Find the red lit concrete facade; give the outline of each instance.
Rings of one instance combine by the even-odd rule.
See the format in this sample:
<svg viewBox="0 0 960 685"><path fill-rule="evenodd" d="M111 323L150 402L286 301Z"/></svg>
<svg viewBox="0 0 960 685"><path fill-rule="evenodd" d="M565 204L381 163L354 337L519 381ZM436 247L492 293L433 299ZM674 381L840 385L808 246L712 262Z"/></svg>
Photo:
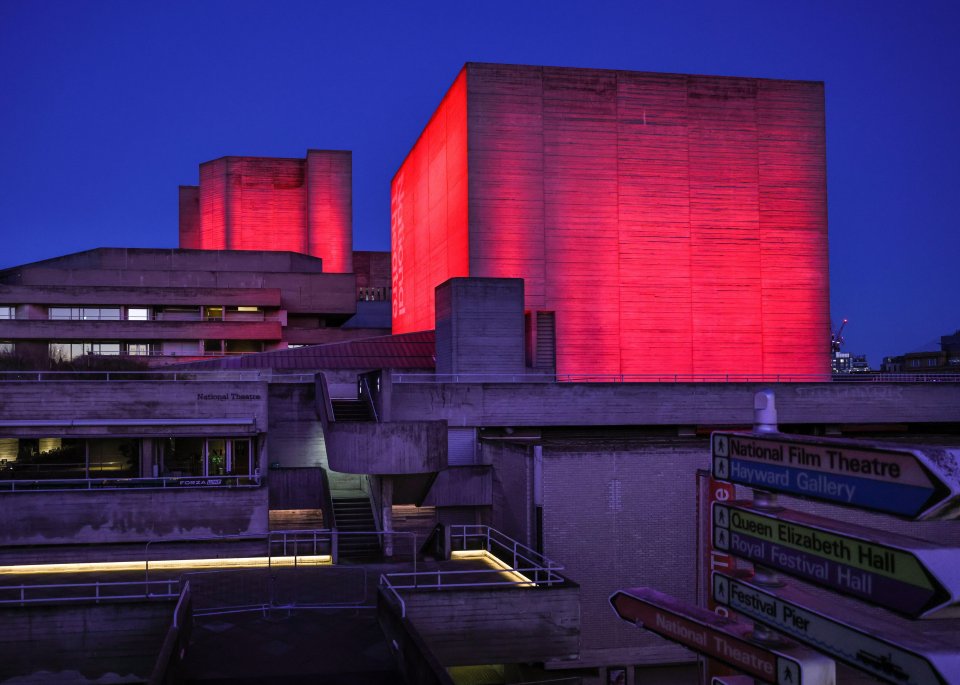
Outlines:
<svg viewBox="0 0 960 685"><path fill-rule="evenodd" d="M468 63L460 73L392 181L393 331L401 333L434 327L434 288L450 277L524 278L526 312L554 312L556 324L556 369L559 374L826 374L829 331L824 106L822 83Z"/></svg>
<svg viewBox="0 0 960 685"><path fill-rule="evenodd" d="M291 159L229 156L200 164L200 186L181 186L179 199L180 221L180 247L189 249L274 250L297 252L321 258L326 273L352 273L352 152L309 150L305 159Z"/></svg>

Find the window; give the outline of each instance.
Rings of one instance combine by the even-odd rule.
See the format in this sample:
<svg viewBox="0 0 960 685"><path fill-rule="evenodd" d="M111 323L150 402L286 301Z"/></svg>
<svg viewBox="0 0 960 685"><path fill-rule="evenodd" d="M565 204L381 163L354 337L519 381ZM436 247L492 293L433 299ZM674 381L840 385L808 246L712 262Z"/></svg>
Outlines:
<svg viewBox="0 0 960 685"><path fill-rule="evenodd" d="M138 342L124 343L124 353L133 356L147 356L154 355L159 353L159 347L156 343Z"/></svg>
<svg viewBox="0 0 960 685"><path fill-rule="evenodd" d="M203 350L204 354L222 354L223 350L223 340L203 340Z"/></svg>
<svg viewBox="0 0 960 685"><path fill-rule="evenodd" d="M0 354L11 354L15 351L15 347L14 343L7 341L0 341Z"/></svg>
<svg viewBox="0 0 960 685"><path fill-rule="evenodd" d="M0 320L9 319L15 319L16 317L15 307L9 306L0 306Z"/></svg>
<svg viewBox="0 0 960 685"><path fill-rule="evenodd" d="M223 319L223 306L205 306L203 309L203 318L208 321L218 321Z"/></svg>
<svg viewBox="0 0 960 685"><path fill-rule="evenodd" d="M88 472L90 478L126 478L139 476L140 456L140 441L135 439L93 439L88 441Z"/></svg>
<svg viewBox="0 0 960 685"><path fill-rule="evenodd" d="M200 319L200 307L196 306L167 306L158 309L157 314L157 319L161 320L176 321L195 321Z"/></svg>
<svg viewBox="0 0 960 685"><path fill-rule="evenodd" d="M48 354L53 359L63 361L68 361L84 355L119 355L121 352L121 346L119 342L98 342L51 342L48 346Z"/></svg>
<svg viewBox="0 0 960 685"><path fill-rule="evenodd" d="M49 320L121 320L120 307L50 307L48 313Z"/></svg>
<svg viewBox="0 0 960 685"><path fill-rule="evenodd" d="M171 477L233 475L239 476L250 475L254 472L252 444L250 439L182 437L168 439L164 442L162 474Z"/></svg>
<svg viewBox="0 0 960 685"><path fill-rule="evenodd" d="M937 366L937 359L935 358L928 358L927 361L927 366L929 367L933 367Z"/></svg>
<svg viewBox="0 0 960 685"><path fill-rule="evenodd" d="M911 359L910 362L910 366L913 367L919 367L920 365L920 360L918 359Z"/></svg>
<svg viewBox="0 0 960 685"><path fill-rule="evenodd" d="M138 308L140 307L132 308L128 307L126 310L127 316L126 315L127 320L136 321L149 321L151 317L149 308Z"/></svg>

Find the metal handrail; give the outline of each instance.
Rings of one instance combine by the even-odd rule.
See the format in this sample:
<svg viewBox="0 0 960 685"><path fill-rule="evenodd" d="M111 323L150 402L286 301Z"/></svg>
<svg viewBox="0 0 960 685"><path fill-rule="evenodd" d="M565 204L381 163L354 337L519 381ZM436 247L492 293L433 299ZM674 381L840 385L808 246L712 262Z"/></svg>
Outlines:
<svg viewBox="0 0 960 685"><path fill-rule="evenodd" d="M541 568L549 570L564 570L564 566L550 559L528 546L489 526L466 524L450 526L451 550L454 546L454 540L461 540L461 550L465 551L471 549L467 545L468 538L478 540L483 544L483 549L503 562L510 565L512 569L519 572L527 568ZM511 559L504 559L495 553L493 545L498 545L511 551ZM516 563L521 560L531 565L522 568Z"/></svg>
<svg viewBox="0 0 960 685"><path fill-rule="evenodd" d="M751 373L703 374L546 374L532 373L510 374L441 374L419 373L393 373L392 383L407 384L483 383L684 383L863 383L960 383L960 373L919 374L869 373L827 374L755 374Z"/></svg>
<svg viewBox="0 0 960 685"><path fill-rule="evenodd" d="M262 483L261 475L247 475L197 476L142 478L99 478L57 479L16 479L0 480L0 491L9 492L27 492L73 490L91 490L108 489L112 491L123 490L140 490L173 488L177 489L194 488L247 488L260 487ZM233 484L226 483L232 480Z"/></svg>
<svg viewBox="0 0 960 685"><path fill-rule="evenodd" d="M230 381L314 382L315 373L282 373L267 369L223 369L221 370L158 370L136 371L121 370L99 371L0 371L0 382L25 382L82 381L120 381L193 382Z"/></svg>
<svg viewBox="0 0 960 685"><path fill-rule="evenodd" d="M94 602L139 599L171 599L180 595L180 579L169 579L165 580L157 580L80 583L6 586L0 587L0 594L7 592L17 592L17 599L0 599L0 605L15 605L24 606L28 604L77 602ZM91 590L92 594L74 595L68 594L28 598L27 593L33 591L66 590ZM120 594L104 594L104 590L127 588L133 586L142 587L144 592ZM166 591L156 592L150 591L155 587L163 587Z"/></svg>

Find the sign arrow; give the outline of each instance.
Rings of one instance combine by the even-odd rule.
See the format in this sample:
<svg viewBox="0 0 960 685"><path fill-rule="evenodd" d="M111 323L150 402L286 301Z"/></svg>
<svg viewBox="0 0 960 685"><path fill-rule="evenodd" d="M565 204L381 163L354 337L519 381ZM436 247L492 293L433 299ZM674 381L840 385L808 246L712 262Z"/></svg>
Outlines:
<svg viewBox="0 0 960 685"><path fill-rule="evenodd" d="M871 442L795 435L716 432L711 437L713 476L720 480L780 493L885 513L912 519L956 518L960 513L960 450L928 447L909 447Z"/></svg>
<svg viewBox="0 0 960 685"><path fill-rule="evenodd" d="M956 549L923 540L792 511L780 510L774 513L752 507L750 502L718 503L713 504L714 536L715 546L745 560L872 603L914 618L928 616L960 602L960 567Z"/></svg>
<svg viewBox="0 0 960 685"><path fill-rule="evenodd" d="M691 606L663 593L647 588L633 588L616 592L610 598L611 605L620 618L724 663L744 673L776 685L835 685L835 662L790 641L780 641L774 646L751 639L752 627L697 607Z"/></svg>
<svg viewBox="0 0 960 685"><path fill-rule="evenodd" d="M894 625L850 607L843 607L844 620L832 618L827 614L837 612L837 601L816 596L793 587L772 589L733 575L718 572L713 575L713 597L719 603L728 606L742 616L761 622L798 641L885 681L899 685L943 685L960 682L960 657L955 646L925 636L912 625Z"/></svg>

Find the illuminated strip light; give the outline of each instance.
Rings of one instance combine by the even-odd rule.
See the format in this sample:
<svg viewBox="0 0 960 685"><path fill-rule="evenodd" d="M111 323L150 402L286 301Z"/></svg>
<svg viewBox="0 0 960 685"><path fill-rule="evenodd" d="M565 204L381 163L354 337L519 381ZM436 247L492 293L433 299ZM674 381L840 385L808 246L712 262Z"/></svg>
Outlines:
<svg viewBox="0 0 960 685"><path fill-rule="evenodd" d="M237 568L312 566L332 564L332 557L328 555L302 555L304 556L219 558L211 559L167 560L145 561L103 562L39 564L6 566L0 566L0 575L40 574L47 573L121 572L128 571L171 570L193 568Z"/></svg>
<svg viewBox="0 0 960 685"><path fill-rule="evenodd" d="M486 550L455 550L451 552L451 559L482 559L492 567L501 571L520 585L530 587L536 587L537 585L534 581L510 566Z"/></svg>

